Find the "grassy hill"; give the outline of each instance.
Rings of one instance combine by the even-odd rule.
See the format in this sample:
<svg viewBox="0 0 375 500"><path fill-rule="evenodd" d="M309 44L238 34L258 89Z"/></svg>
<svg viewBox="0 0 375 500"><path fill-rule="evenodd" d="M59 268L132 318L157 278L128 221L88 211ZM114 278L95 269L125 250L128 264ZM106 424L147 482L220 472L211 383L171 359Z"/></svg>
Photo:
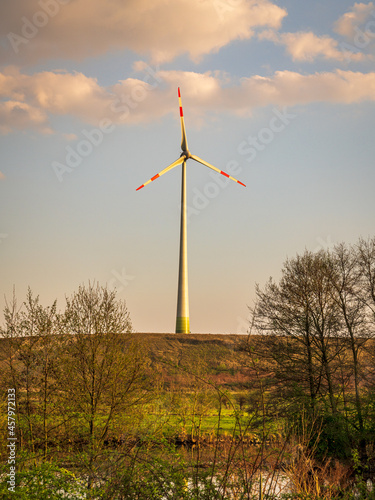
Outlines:
<svg viewBox="0 0 375 500"><path fill-rule="evenodd" d="M149 333L138 333L133 335L146 350L151 360L152 369L161 374L166 387L179 386L187 388L196 377L201 377L209 382L235 391L240 390L246 385L247 356L243 351L243 347L247 340L248 335L214 334L171 334Z"/></svg>

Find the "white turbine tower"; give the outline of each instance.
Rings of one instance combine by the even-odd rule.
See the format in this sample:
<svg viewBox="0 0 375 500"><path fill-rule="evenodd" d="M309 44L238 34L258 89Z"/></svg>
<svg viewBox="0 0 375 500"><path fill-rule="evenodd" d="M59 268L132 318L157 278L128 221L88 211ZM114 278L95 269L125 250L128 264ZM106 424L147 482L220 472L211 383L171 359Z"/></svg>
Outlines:
<svg viewBox="0 0 375 500"><path fill-rule="evenodd" d="M181 202L180 248L179 265L178 295L177 304L176 333L190 333L189 312L188 287L187 254L187 232L186 203L186 160L192 159L212 169L230 179L246 187L244 184L223 171L217 168L189 152L187 141L181 99L180 88L178 88L178 92L180 112L182 139L181 146L182 152L179 158L174 162L143 184L137 188L137 191L158 178L178 165L182 163L182 179Z"/></svg>

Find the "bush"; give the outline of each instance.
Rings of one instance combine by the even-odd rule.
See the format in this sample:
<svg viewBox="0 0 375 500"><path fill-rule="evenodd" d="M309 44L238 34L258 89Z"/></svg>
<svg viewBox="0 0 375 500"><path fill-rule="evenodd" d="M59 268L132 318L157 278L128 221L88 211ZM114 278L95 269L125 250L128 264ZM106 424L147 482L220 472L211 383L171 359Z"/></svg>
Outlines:
<svg viewBox="0 0 375 500"><path fill-rule="evenodd" d="M9 470L9 465L1 467L0 497L3 499L32 500L52 500L69 499L73 500L86 499L86 492L85 485L83 481L76 478L73 473L52 463L42 463L42 464L16 472L16 483L14 492L8 489L9 484L7 483Z"/></svg>

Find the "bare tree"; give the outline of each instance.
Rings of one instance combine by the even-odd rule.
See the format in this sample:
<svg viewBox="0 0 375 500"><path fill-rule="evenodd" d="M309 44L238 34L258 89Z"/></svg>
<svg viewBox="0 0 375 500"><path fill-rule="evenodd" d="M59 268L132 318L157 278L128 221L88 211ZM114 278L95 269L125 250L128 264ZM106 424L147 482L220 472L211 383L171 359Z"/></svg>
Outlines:
<svg viewBox="0 0 375 500"><path fill-rule="evenodd" d="M88 445L87 463L90 488L95 467L95 460L101 449L116 415L122 414L142 401L147 393L144 369L147 362L144 353L131 335L132 327L128 311L124 302L117 301L115 292L90 283L87 287L83 286L70 298L66 298L66 309L60 320L60 328L64 335L61 352L61 360L59 377L65 411L70 417L70 432L75 433L76 437L70 436L73 442L79 434Z"/></svg>
<svg viewBox="0 0 375 500"><path fill-rule="evenodd" d="M361 392L361 382L363 382L363 372L361 368L361 363L363 359L366 344L371 336L368 319L366 303L363 299L363 266L359 264L358 255L353 248L341 244L336 246L330 255L331 267L330 279L333 285L333 298L337 304L339 313L342 320L342 328L341 332L343 340L347 340L348 348L351 358L345 360L345 366L342 366L342 371L347 371L347 380L353 379L355 400L354 405L357 417L357 424L352 421L352 425L357 425L360 437L362 456L365 457L364 422ZM353 387L348 386L351 393ZM347 398L344 397L344 404Z"/></svg>
<svg viewBox="0 0 375 500"><path fill-rule="evenodd" d="M29 287L26 299L21 308L17 308L15 293L11 302L7 302L4 310L5 326L2 330L2 335L6 340L6 355L4 362L6 369L4 373L12 383L17 392L17 413L19 420L18 430L20 435L21 445L25 439L33 451L38 447L42 447L46 456L49 432L48 423L48 417L52 414L54 406L53 397L54 392L53 367L54 353L52 336L55 332L56 302L49 307L43 307L39 302L39 297L34 297ZM22 424L23 418L27 423L26 427Z"/></svg>
<svg viewBox="0 0 375 500"><path fill-rule="evenodd" d="M328 396L332 413L336 413L336 402L334 388L335 361L337 357L339 347L336 341L340 326L337 316L337 308L332 298L332 286L329 280L329 264L326 252L315 254L306 251L302 256L287 260L282 271L282 277L277 285L271 278L263 290L257 287L257 300L254 312L254 324L257 331L262 334L267 334L267 344L273 348L266 350L273 359L276 377L285 386L289 381L290 389L299 387L304 395L307 389L311 411L315 410L318 396Z"/></svg>
<svg viewBox="0 0 375 500"><path fill-rule="evenodd" d="M363 293L362 298L366 305L372 313L371 318L373 322L373 328L375 324L375 236L371 239L365 240L361 238L356 247L356 258L361 276L361 284Z"/></svg>
<svg viewBox="0 0 375 500"><path fill-rule="evenodd" d="M365 366L370 368L365 372L365 386L367 390L367 419L369 422L374 421L375 417L374 409L375 365L375 269L375 237L365 240L361 238L355 248L357 265L360 273L360 285L358 293L358 298L364 303L367 313L366 317L367 323L367 336L371 336L371 341L366 343L366 354L368 358ZM370 434L369 438L375 443L373 426L371 424L368 431Z"/></svg>

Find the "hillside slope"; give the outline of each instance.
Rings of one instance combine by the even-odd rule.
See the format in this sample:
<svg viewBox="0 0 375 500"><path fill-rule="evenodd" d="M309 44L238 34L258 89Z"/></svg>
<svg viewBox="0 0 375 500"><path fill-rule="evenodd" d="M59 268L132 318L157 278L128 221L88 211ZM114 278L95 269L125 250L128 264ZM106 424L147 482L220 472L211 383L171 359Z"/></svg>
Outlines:
<svg viewBox="0 0 375 500"><path fill-rule="evenodd" d="M228 389L239 390L246 384L247 357L242 348L247 341L248 335L200 334L171 334L149 333L138 333L133 336L145 348L151 360L152 368L161 375L166 385L183 388L191 385L198 376L211 383L223 385Z"/></svg>

